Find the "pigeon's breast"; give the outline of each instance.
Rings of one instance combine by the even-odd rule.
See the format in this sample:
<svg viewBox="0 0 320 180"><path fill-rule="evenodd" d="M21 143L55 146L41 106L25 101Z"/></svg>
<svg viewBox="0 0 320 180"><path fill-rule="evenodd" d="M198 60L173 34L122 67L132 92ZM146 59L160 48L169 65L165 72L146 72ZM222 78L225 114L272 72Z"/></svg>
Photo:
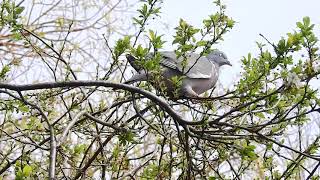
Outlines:
<svg viewBox="0 0 320 180"><path fill-rule="evenodd" d="M219 69L215 66L217 65L213 65L212 68L212 72L210 78L187 78L186 81L188 81L187 84L190 83L192 87L193 90L199 95L210 89L214 87L218 79L219 73Z"/></svg>

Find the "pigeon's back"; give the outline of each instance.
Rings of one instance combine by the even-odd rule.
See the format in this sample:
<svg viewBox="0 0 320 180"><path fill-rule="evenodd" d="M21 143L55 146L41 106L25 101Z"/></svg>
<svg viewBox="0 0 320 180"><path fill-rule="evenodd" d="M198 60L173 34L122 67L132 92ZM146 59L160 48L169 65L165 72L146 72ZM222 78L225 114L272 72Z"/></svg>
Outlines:
<svg viewBox="0 0 320 180"><path fill-rule="evenodd" d="M203 78L210 78L212 75L212 67L215 65L207 59L207 58L203 56L201 58L198 54L192 53L188 53L186 59L187 57L187 61L188 62L184 63L184 58L182 57L177 58L176 54L174 52L170 51L163 51L165 52L160 52L163 58L160 62L163 66L180 71L183 74L190 78L202 79Z"/></svg>

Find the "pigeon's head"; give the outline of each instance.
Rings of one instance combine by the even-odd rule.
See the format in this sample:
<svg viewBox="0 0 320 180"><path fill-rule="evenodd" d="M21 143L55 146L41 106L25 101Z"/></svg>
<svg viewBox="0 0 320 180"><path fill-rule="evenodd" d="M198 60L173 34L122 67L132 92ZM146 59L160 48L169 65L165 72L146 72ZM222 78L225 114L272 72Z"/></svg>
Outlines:
<svg viewBox="0 0 320 180"><path fill-rule="evenodd" d="M211 61L215 62L216 63L220 66L227 65L232 66L232 65L228 59L225 53L221 51L217 50L215 50L213 51L207 55L207 58Z"/></svg>

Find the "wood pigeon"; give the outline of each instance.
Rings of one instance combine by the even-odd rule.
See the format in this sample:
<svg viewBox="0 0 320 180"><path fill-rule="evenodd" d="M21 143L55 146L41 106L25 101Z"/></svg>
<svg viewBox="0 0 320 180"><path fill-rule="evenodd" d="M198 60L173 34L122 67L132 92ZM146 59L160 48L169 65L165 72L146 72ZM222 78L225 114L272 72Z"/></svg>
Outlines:
<svg viewBox="0 0 320 180"><path fill-rule="evenodd" d="M130 64L138 73L134 75L127 81L124 83L129 84L141 81L147 81L152 83L152 85L158 89L164 90L171 98L198 98L200 94L214 87L218 79L219 75L219 68L224 65L228 65L232 66L224 52L218 50L214 50L214 51L205 56L201 56L195 53L190 53L186 54L186 58L180 57L178 59L174 51L167 51L159 52L161 56L160 64L161 70L158 77L153 75L156 74L152 71L148 72L137 63L138 60L133 56L129 54L125 55ZM150 53L147 58L152 58L154 54ZM177 79L180 79L180 83L176 83ZM186 63L182 60L187 60Z"/></svg>

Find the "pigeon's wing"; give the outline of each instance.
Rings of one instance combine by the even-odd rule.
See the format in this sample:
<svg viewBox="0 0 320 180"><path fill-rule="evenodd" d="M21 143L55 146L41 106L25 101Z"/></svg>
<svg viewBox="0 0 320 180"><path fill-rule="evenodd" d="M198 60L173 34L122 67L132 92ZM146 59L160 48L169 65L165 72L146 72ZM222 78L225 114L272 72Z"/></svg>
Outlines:
<svg viewBox="0 0 320 180"><path fill-rule="evenodd" d="M164 52L160 52L160 53L162 57L161 61L160 59L160 64L164 66L172 69L179 70L178 67L179 61L176 56L175 52L165 51Z"/></svg>
<svg viewBox="0 0 320 180"><path fill-rule="evenodd" d="M179 71L183 74L190 78L211 78L212 73L213 65L206 57L199 57L199 55L194 53L191 53L187 54L187 62L186 66L183 66L183 58L181 57L177 58L175 52L171 51L162 51L164 52L160 52L160 53L162 57L160 61L160 64L165 67Z"/></svg>
<svg viewBox="0 0 320 180"><path fill-rule="evenodd" d="M202 78L200 79L207 78L211 78L212 74L213 67L214 65L205 57L204 56L200 57L198 56L200 55L196 54L192 53L194 54L188 54L187 65L183 66L182 62L182 58L181 61L178 67L180 71L185 73L189 78Z"/></svg>

